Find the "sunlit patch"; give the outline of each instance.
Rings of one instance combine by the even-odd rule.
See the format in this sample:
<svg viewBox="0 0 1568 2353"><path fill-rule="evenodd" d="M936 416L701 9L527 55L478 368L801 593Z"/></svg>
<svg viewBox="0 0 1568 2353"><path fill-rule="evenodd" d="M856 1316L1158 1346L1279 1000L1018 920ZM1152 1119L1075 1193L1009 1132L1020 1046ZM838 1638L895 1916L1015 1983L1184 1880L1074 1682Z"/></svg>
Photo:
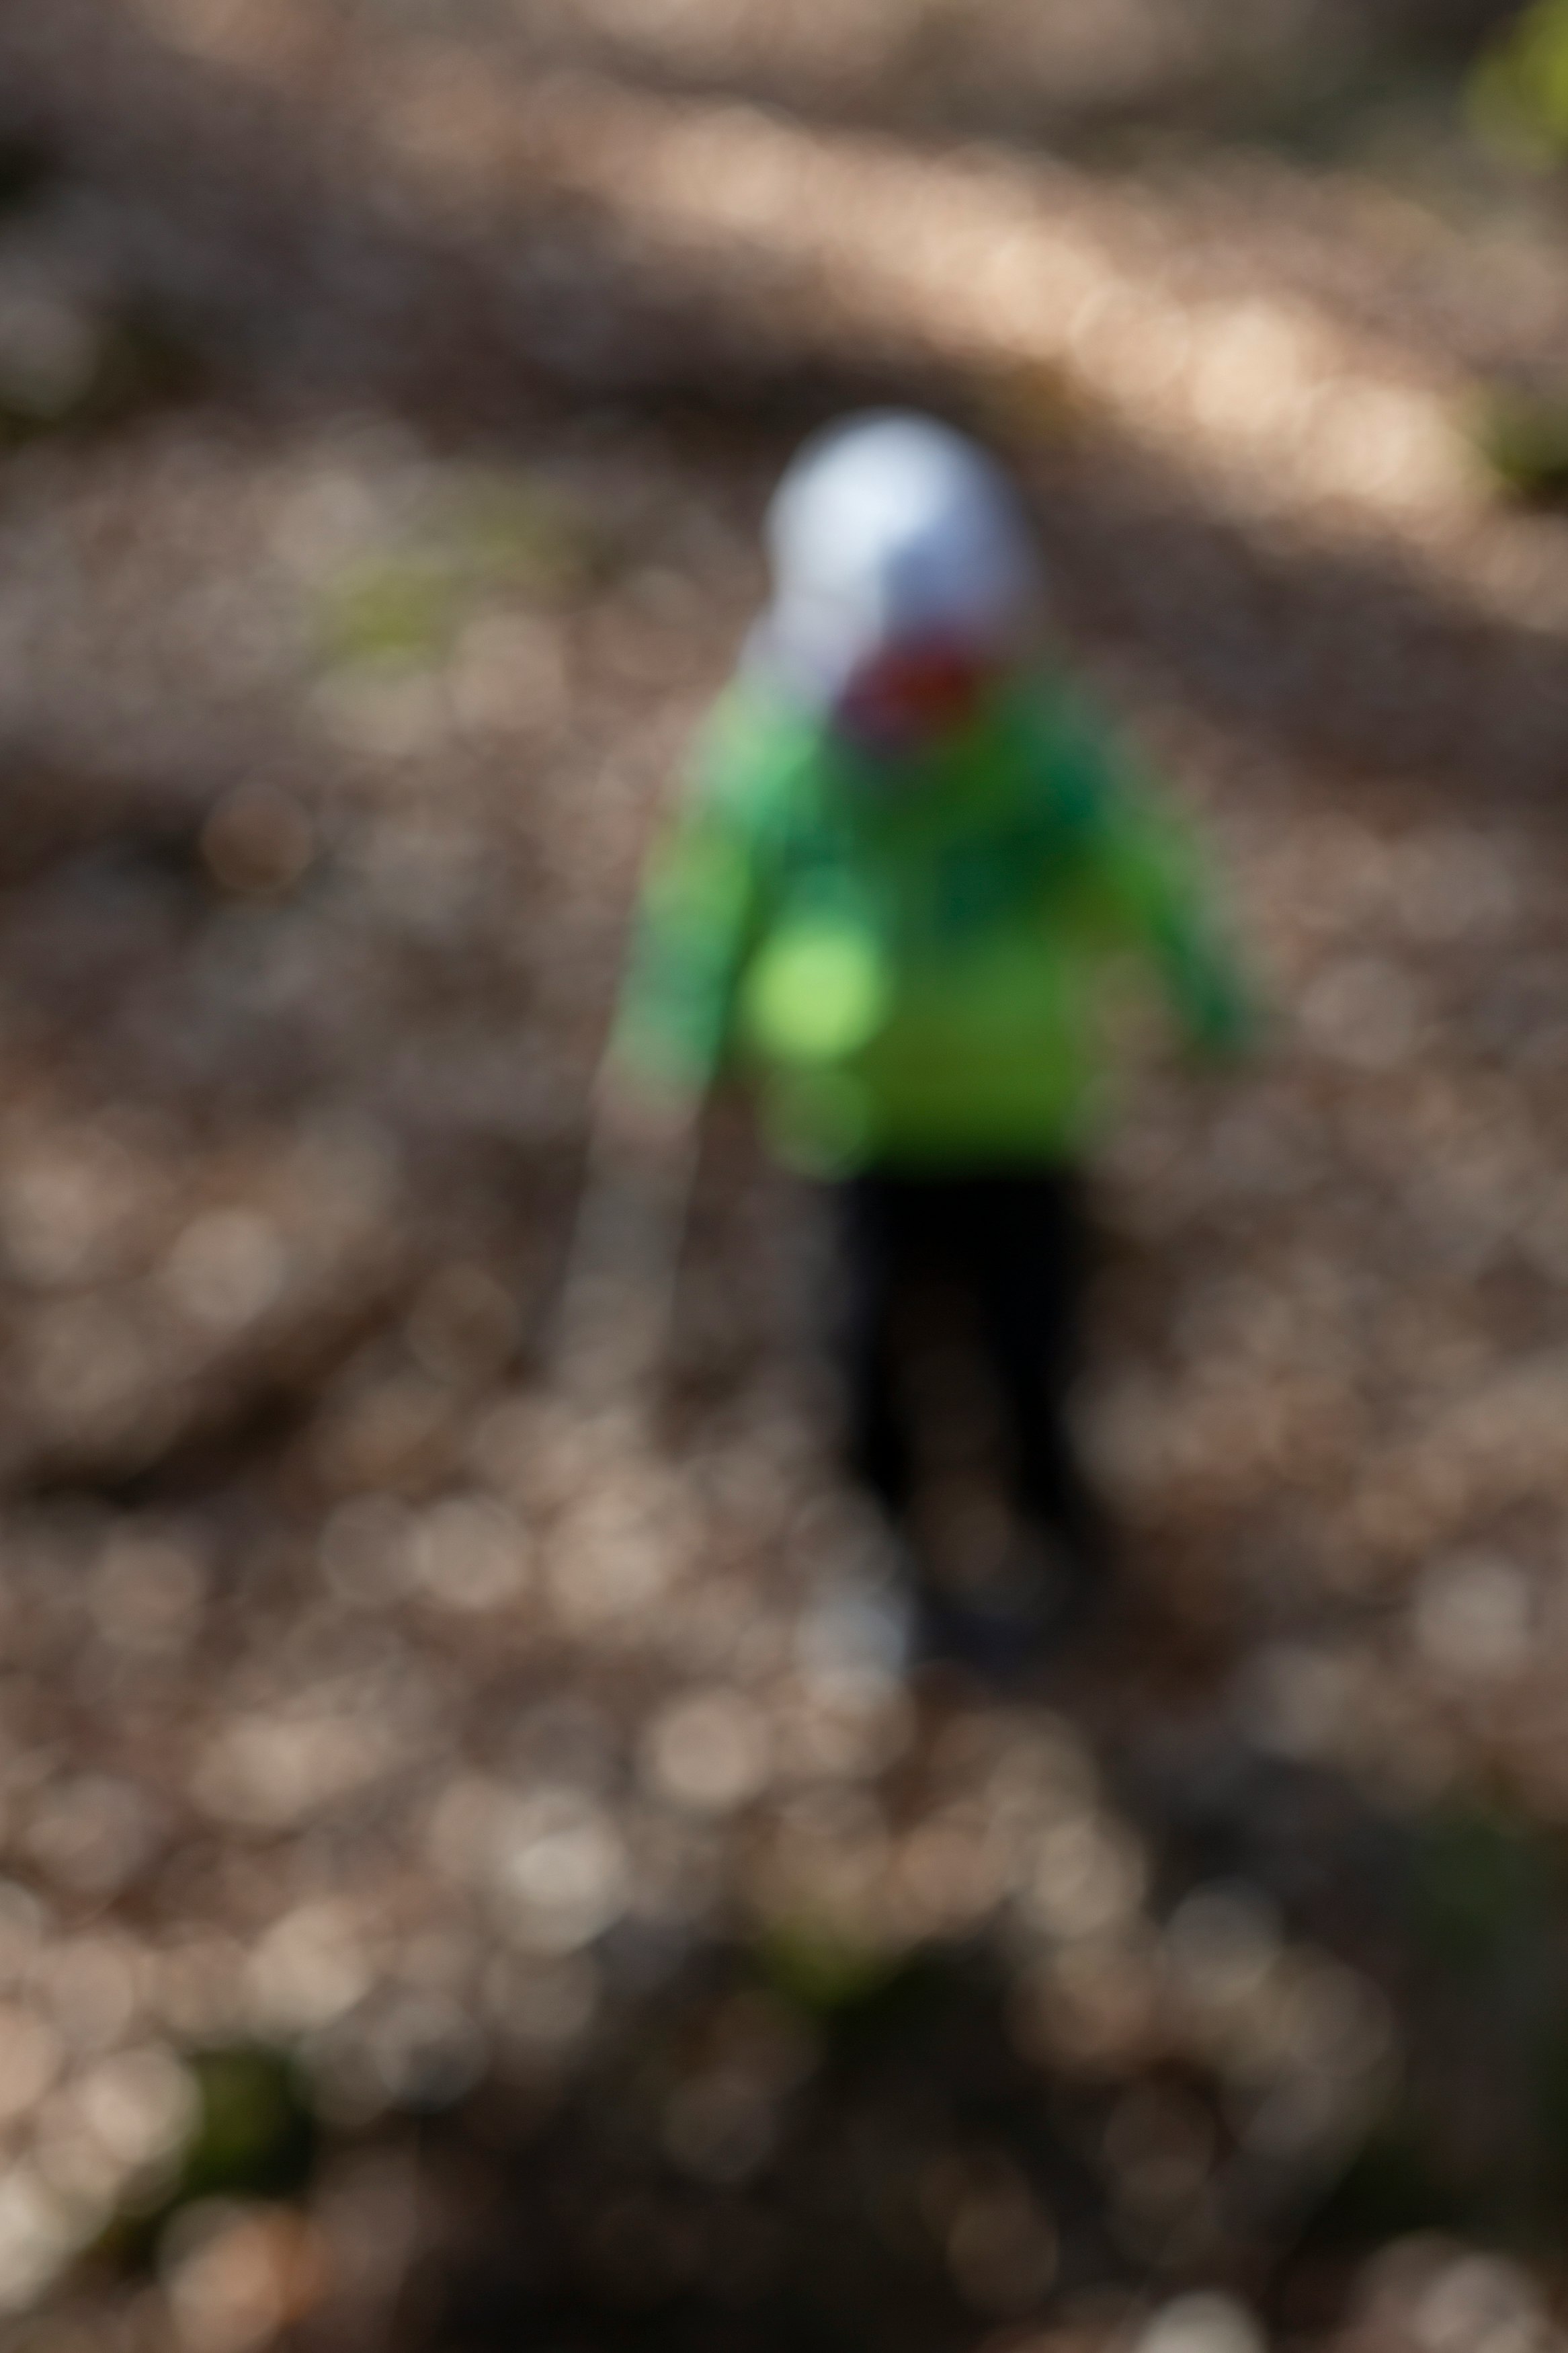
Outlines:
<svg viewBox="0 0 1568 2353"><path fill-rule="evenodd" d="M1267 2353L1268 2341L1259 2320L1244 2306L1227 2295L1200 2292L1176 2298L1158 2311L1134 2340L1133 2353Z"/></svg>
<svg viewBox="0 0 1568 2353"><path fill-rule="evenodd" d="M624 1842L610 1815L584 1796L562 1789L530 1799L505 1799L495 1804L489 1831L486 1872L502 1926L522 1949L547 1954L569 1954L589 1945L619 1917L629 1897L627 1859Z"/></svg>
<svg viewBox="0 0 1568 2353"><path fill-rule="evenodd" d="M1068 1939L1099 1936L1130 1920L1138 1912L1146 1884L1147 1864L1137 1841L1121 1826L1087 1815L1061 1821L1040 1841L1022 1900L1028 1917L1054 1936Z"/></svg>
<svg viewBox="0 0 1568 2353"><path fill-rule="evenodd" d="M310 2310L326 2291L331 2277L327 2248L315 2226L294 2208L212 2200L184 2209L165 2238L161 2258L175 2341L182 2353L252 2353Z"/></svg>
<svg viewBox="0 0 1568 2353"><path fill-rule="evenodd" d="M1449 1679L1481 1683L1521 1672L1532 1658L1538 1629L1537 1599L1531 1578L1516 1563L1501 1557L1472 1553L1435 1562L1421 1577L1413 1601L1413 1625L1416 1642L1429 1664Z"/></svg>
<svg viewBox="0 0 1568 2353"><path fill-rule="evenodd" d="M1373 2259L1360 2284L1352 2317L1359 2327L1416 2344L1429 2353L1530 2353L1555 2347L1560 2339L1539 2289L1521 2265L1501 2255L1468 2249L1435 2232L1399 2240Z"/></svg>
<svg viewBox="0 0 1568 2353"><path fill-rule="evenodd" d="M0 2174L0 2310L14 2312L25 2309L47 2288L75 2253L79 2242L79 2226L68 2204L51 2189L30 2164L19 2161Z"/></svg>
<svg viewBox="0 0 1568 2353"><path fill-rule="evenodd" d="M414 1522L407 1536L407 1560L411 1584L438 1606L458 1612L483 1612L501 1607L525 1590L531 1579L531 1545L525 1531L505 1508L486 1499L457 1496L437 1504Z"/></svg>
<svg viewBox="0 0 1568 2353"><path fill-rule="evenodd" d="M353 2008L376 1981L376 1961L366 1936L363 1924L353 1905L324 1897L287 1913L268 1930L250 1958L247 1970L249 2003L256 2022L265 2032L292 2034L321 2028Z"/></svg>
<svg viewBox="0 0 1568 2353"><path fill-rule="evenodd" d="M66 2053L61 2038L39 2013L13 2003L0 2007L0 2110L9 2121L26 2116L50 2088L64 2063Z"/></svg>
<svg viewBox="0 0 1568 2353"><path fill-rule="evenodd" d="M269 1220L251 1210L235 1208L211 1210L195 1219L184 1229L163 1265L163 1280L174 1300L195 1322L221 1332L249 1324L271 1305L282 1289L289 1272L289 1254L281 1235Z"/></svg>
<svg viewBox="0 0 1568 2353"><path fill-rule="evenodd" d="M724 1814L748 1803L763 1791L770 1777L769 1739L765 1722L755 1704L740 1693L721 1689L692 1694L669 1704L650 1725L644 1741L645 1771L653 1788L676 1804L700 1813Z"/></svg>
<svg viewBox="0 0 1568 2353"><path fill-rule="evenodd" d="M627 1623L667 1593L684 1566L688 1531L684 1511L666 1483L632 1465L619 1481L612 1478L589 1493L553 1527L547 1548L546 1573L552 1602L563 1626L580 1635Z"/></svg>
<svg viewBox="0 0 1568 2353"><path fill-rule="evenodd" d="M381 1778L397 1763L400 1745L397 1724L367 1702L373 1697L350 1686L307 1694L291 1708L233 1715L217 1729L196 1761L192 1776L192 1793L205 1810L221 1820L260 1828L281 1828L301 1820Z"/></svg>
<svg viewBox="0 0 1568 2353"><path fill-rule="evenodd" d="M7 1257L22 1280L43 1288L80 1282L121 1271L134 1260L139 1241L149 1228L156 1231L166 1189L166 1176L144 1155L134 1153L105 1123L37 1138L0 1166L0 1232Z"/></svg>
<svg viewBox="0 0 1568 2353"><path fill-rule="evenodd" d="M312 22L314 12L292 0L134 0L138 12L155 34L188 54L249 73L285 74L301 63L319 27Z"/></svg>
<svg viewBox="0 0 1568 2353"><path fill-rule="evenodd" d="M90 2068L70 2086L75 2112L84 2128L128 2175L135 2175L174 2156L196 2124L197 2105L195 2088L189 2072L165 2046L150 2044L121 2050Z"/></svg>

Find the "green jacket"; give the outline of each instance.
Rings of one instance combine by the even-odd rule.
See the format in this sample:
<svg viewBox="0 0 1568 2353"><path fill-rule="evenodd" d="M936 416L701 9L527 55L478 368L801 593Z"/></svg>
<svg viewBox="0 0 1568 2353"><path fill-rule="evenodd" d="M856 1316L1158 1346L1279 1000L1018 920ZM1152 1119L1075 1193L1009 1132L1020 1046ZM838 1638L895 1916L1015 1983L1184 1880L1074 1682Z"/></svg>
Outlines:
<svg viewBox="0 0 1568 2353"><path fill-rule="evenodd" d="M649 860L611 1056L645 1085L696 1095L727 1062L754 1078L768 1134L785 1160L813 1172L838 1175L874 1166L934 1171L1056 1162L1079 1154L1094 1132L1110 1056L1104 1021L1129 949L1152 965L1181 1026L1197 1048L1219 1054L1238 1045L1247 1026L1245 997L1181 830L1142 791L1100 721L1054 676L1018 675L999 687L970 728L916 758L874 761L752 680L732 686L710 720L693 781Z"/></svg>

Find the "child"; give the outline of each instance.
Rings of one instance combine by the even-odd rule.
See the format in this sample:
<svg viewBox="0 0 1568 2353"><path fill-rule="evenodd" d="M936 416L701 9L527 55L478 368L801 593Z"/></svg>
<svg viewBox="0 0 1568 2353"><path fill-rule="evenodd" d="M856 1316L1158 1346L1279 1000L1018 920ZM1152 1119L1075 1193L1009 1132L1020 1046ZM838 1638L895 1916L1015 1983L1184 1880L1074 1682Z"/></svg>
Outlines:
<svg viewBox="0 0 1568 2353"><path fill-rule="evenodd" d="M1176 830L1146 797L1114 743L1050 659L1038 651L1040 586L1031 537L1009 487L979 449L937 422L890 412L847 420L818 435L789 467L767 518L774 595L708 729L691 786L649 861L634 953L607 1065L606 1115L621 1132L686 1129L719 1065L732 1060L753 1080L767 1134L784 1159L830 1187L839 1236L838 1349L848 1398L849 1462L900 1531L907 1531L918 1469L901 1377L900 1304L912 1282L934 1267L967 1292L1007 1426L1013 1500L1061 1567L1059 1601L1090 1600L1106 1575L1107 1532L1071 1443L1066 1407L1075 1363L1085 1250L1078 1172L1095 1131L1106 1071L1100 1018L1118 951L1143 953L1194 1045L1216 1054L1239 1043L1243 998Z"/></svg>

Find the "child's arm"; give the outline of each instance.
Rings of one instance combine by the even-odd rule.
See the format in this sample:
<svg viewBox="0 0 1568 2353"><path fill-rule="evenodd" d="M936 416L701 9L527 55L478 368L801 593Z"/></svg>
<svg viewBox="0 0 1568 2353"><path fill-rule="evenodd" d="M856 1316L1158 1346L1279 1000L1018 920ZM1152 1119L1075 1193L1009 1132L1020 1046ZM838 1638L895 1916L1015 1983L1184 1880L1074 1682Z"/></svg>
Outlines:
<svg viewBox="0 0 1568 2353"><path fill-rule="evenodd" d="M631 949L605 1061L605 1100L635 1107L634 1119L658 1125L694 1116L723 1056L735 986L756 899L755 857L746 833L730 809L700 781L657 839L646 867L634 923Z"/></svg>
<svg viewBox="0 0 1568 2353"><path fill-rule="evenodd" d="M1256 1002L1219 916L1195 844L1180 825L1134 789L1122 788L1111 816L1106 849L1111 886L1125 923L1152 959L1180 1028L1193 1049L1208 1060L1228 1060L1247 1050L1258 1026Z"/></svg>
<svg viewBox="0 0 1568 2353"><path fill-rule="evenodd" d="M1191 1046L1206 1059L1226 1060L1247 1049L1258 1026L1258 1006L1220 913L1195 840L1179 818L1164 807L1105 722L1076 701L1062 696L1052 710L1051 766L1063 784L1083 864L1085 903L1093 928L1138 949L1153 963L1178 1025Z"/></svg>

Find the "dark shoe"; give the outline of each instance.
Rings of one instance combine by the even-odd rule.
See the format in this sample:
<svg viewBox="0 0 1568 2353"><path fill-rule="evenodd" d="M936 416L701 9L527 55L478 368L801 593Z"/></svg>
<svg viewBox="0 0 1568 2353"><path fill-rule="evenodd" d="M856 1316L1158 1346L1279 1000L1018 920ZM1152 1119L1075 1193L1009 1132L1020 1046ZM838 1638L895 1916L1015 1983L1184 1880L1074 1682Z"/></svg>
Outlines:
<svg viewBox="0 0 1568 2353"><path fill-rule="evenodd" d="M1049 1558L1031 1557L1016 1574L965 1593L935 1590L925 1584L917 1591L914 1654L916 1661L958 1664L998 1686L1014 1685L1051 1663L1093 1630L1108 1599L1107 1580L1054 1553Z"/></svg>

